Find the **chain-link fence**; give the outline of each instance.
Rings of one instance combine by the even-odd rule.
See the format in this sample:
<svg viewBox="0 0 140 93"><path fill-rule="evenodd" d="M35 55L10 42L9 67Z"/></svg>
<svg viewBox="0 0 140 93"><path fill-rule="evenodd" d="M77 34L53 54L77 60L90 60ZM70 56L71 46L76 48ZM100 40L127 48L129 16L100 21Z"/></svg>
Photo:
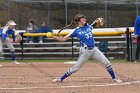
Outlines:
<svg viewBox="0 0 140 93"><path fill-rule="evenodd" d="M74 16L75 15L79 13L81 13L87 16L87 19L88 23L92 23L93 20L98 17L104 17L106 21L106 23L105 27L126 27L133 26L134 24L135 17L139 14L139 4L140 4L139 0L94 0L2 0L0 4L2 4L1 5L0 9L4 9L3 13L1 14L8 13L3 16L4 19L0 21L2 22L6 22L6 20L11 19L12 19L16 20L17 24L18 24L17 29L25 29L28 24L28 21L32 19L39 26L41 21L44 20L46 20L48 25L54 29L59 29L64 26L70 23Z"/></svg>

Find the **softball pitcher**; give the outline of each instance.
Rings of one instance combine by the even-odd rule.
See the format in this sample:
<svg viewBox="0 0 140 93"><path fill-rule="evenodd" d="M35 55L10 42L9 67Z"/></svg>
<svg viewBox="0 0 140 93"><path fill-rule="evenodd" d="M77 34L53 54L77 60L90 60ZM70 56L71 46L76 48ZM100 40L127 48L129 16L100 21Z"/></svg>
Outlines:
<svg viewBox="0 0 140 93"><path fill-rule="evenodd" d="M12 20L11 20L5 25L7 26L4 26L0 33L0 55L2 52L2 41L10 50L11 51L12 63L16 64L20 64L15 60L15 50L12 44L15 40L16 36L15 38L15 27L16 23ZM12 35L12 38L13 40L7 38L11 35Z"/></svg>
<svg viewBox="0 0 140 93"><path fill-rule="evenodd" d="M53 80L53 82L61 82L66 78L70 76L72 74L76 72L83 66L85 62L87 62L90 57L94 58L95 59L105 66L107 70L111 76L113 81L116 82L122 82L121 80L117 79L116 78L116 77L113 70L109 60L105 57L103 53L96 47L95 48L95 43L94 38L92 34L92 31L93 27L98 25L98 24L101 20L101 18L99 18L96 20L90 25L86 22L86 17L84 15L80 14L79 14L75 16L71 24L61 29L59 32L64 29L66 28L70 28L74 23L77 26L72 32L64 37L60 37L56 36L52 37L56 40L61 41L65 41L72 38L73 37L77 37L81 45L79 58L78 59L76 64L62 75L62 76ZM101 27L104 23L100 24Z"/></svg>

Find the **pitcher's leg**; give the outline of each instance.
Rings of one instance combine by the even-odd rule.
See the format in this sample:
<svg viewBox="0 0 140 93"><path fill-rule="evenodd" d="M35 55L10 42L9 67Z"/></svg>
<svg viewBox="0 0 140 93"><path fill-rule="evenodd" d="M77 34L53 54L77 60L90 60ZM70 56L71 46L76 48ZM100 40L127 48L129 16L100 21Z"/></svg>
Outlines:
<svg viewBox="0 0 140 93"><path fill-rule="evenodd" d="M63 81L64 79L68 77L72 74L76 72L83 66L86 61L87 63L87 61L91 55L91 53L89 51L85 50L81 50L82 52L79 56L79 57L75 66L74 66L67 71L58 79L55 79L54 78L54 82L57 82L57 81L58 80L58 82ZM89 53L88 54L88 52L89 52Z"/></svg>
<svg viewBox="0 0 140 93"><path fill-rule="evenodd" d="M116 78L112 67L110 63L110 62L101 51L97 48L95 48L93 52L93 53L92 57L98 61L105 66L110 75L111 75L112 79L115 79Z"/></svg>
<svg viewBox="0 0 140 93"><path fill-rule="evenodd" d="M62 81L67 77L76 72L82 67L85 62L87 62L88 58L86 58L82 55L81 55L78 60L75 66L74 66L64 73L64 75L60 78Z"/></svg>

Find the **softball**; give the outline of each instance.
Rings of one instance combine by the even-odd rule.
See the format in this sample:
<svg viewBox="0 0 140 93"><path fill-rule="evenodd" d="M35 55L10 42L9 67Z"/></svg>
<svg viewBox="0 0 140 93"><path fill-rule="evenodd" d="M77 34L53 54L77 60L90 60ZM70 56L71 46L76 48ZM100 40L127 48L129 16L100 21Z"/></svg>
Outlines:
<svg viewBox="0 0 140 93"><path fill-rule="evenodd" d="M47 36L49 38L53 37L53 35L50 31L49 33L48 31Z"/></svg>

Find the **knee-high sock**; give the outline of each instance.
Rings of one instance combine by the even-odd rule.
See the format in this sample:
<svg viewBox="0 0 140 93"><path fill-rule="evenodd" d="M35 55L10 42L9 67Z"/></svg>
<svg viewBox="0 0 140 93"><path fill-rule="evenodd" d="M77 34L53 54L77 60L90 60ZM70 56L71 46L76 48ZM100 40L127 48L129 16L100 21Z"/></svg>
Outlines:
<svg viewBox="0 0 140 93"><path fill-rule="evenodd" d="M108 73L109 71L110 76L111 74L112 79L115 79L116 77L113 70L112 66L111 65L107 67L106 66Z"/></svg>
<svg viewBox="0 0 140 93"><path fill-rule="evenodd" d="M69 70L66 72L60 77L61 81L62 81L66 78L70 76L72 74Z"/></svg>
<svg viewBox="0 0 140 93"><path fill-rule="evenodd" d="M12 62L13 61L15 60L15 51L11 51Z"/></svg>

